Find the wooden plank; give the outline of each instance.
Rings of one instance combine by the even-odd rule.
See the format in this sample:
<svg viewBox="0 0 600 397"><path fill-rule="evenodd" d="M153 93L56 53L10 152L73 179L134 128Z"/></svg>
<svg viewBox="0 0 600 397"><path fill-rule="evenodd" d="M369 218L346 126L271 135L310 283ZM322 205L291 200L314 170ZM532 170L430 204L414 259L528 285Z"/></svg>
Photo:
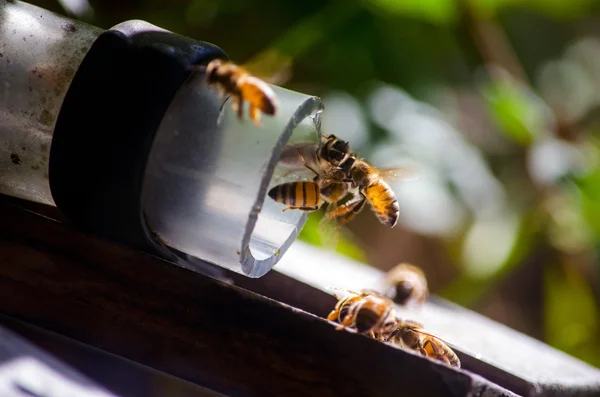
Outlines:
<svg viewBox="0 0 600 397"><path fill-rule="evenodd" d="M453 344L463 363L463 368L480 375L520 395L537 396L553 395L558 389L562 395L594 396L600 393L600 371L534 340L471 312L434 298L435 303L426 305L423 310L414 311L398 308L402 316L420 321ZM229 273L229 277L237 285L324 318L335 302L327 286L339 286L357 289L363 287L376 288L376 281L382 277L382 273L376 269L309 247L297 242L276 268L281 272L274 271L257 280ZM33 208L38 211L55 217L55 208ZM32 205L28 203L10 200L14 203Z"/></svg>
<svg viewBox="0 0 600 397"><path fill-rule="evenodd" d="M421 308L396 307L399 318L417 320L427 329L449 342L460 357L464 369L482 376L496 384L521 395L534 397L555 396L600 396L600 370L534 339L487 318L434 296ZM307 246L298 242L291 247L277 266L277 270L292 279L301 281L312 287L330 299L331 287L339 287L357 290L362 288L378 289L385 273L374 268L314 247ZM327 309L313 304L305 310L317 309L320 316ZM285 302L287 298L280 292L277 298ZM314 300L324 300L313 293Z"/></svg>
<svg viewBox="0 0 600 397"><path fill-rule="evenodd" d="M120 396L127 397L223 397L225 396L194 384L142 365L73 340L60 335L0 314L0 324L52 355L94 381Z"/></svg>
<svg viewBox="0 0 600 397"><path fill-rule="evenodd" d="M67 225L0 202L0 311L14 317L226 394L272 396L291 395L348 396L465 396L474 393L508 396L512 394L477 376L445 366L357 334L336 331L333 325L321 318L240 288L211 279L146 254L83 234Z"/></svg>
<svg viewBox="0 0 600 397"><path fill-rule="evenodd" d="M0 396L7 397L118 397L108 391L54 357L29 343L23 338L5 328L0 326Z"/></svg>

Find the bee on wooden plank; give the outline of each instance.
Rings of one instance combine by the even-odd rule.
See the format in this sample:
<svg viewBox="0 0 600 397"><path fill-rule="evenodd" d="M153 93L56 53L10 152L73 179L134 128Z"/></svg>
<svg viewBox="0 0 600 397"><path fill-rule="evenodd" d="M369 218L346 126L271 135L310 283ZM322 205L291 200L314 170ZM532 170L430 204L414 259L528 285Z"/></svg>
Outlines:
<svg viewBox="0 0 600 397"><path fill-rule="evenodd" d="M361 292L345 291L350 293L350 296L343 298L336 296L338 301L335 307L328 316L328 320L340 323L339 330L347 328L354 329L360 333L368 334L372 337L376 338L390 334L395 329L396 325L395 309L391 300L373 291L366 290Z"/></svg>
<svg viewBox="0 0 600 397"><path fill-rule="evenodd" d="M424 331L422 325L416 322L399 320L396 324L396 328L391 333L387 342L399 347L416 351L423 355L443 362L454 367L461 368L461 363L455 352L440 338L428 332Z"/></svg>
<svg viewBox="0 0 600 397"><path fill-rule="evenodd" d="M428 299L429 293L427 281L422 270L418 267L408 263L401 263L396 266L386 273L383 283L385 294L396 303L402 305L421 305Z"/></svg>

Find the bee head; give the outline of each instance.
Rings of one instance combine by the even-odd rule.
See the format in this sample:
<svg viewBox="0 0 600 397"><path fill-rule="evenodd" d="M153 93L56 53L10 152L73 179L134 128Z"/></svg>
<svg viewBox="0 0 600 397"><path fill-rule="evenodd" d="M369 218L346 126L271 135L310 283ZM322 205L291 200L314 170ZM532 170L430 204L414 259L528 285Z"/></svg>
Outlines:
<svg viewBox="0 0 600 397"><path fill-rule="evenodd" d="M217 77L218 71L221 65L222 65L222 61L219 59L215 59L211 61L210 61L206 67L206 72L208 81L215 81Z"/></svg>
<svg viewBox="0 0 600 397"><path fill-rule="evenodd" d="M406 303L412 295L414 291L414 284L409 281L404 280L397 283L395 287L395 292L394 301L400 304Z"/></svg>
<svg viewBox="0 0 600 397"><path fill-rule="evenodd" d="M340 169L344 172L346 173L350 171L350 170L353 166L356 160L357 159L353 156L351 156L347 158L343 162L339 164Z"/></svg>
<svg viewBox="0 0 600 397"><path fill-rule="evenodd" d="M333 160L334 160L338 163L342 161L348 152L348 148L349 146L348 142L339 139L334 142L329 151L329 157Z"/></svg>

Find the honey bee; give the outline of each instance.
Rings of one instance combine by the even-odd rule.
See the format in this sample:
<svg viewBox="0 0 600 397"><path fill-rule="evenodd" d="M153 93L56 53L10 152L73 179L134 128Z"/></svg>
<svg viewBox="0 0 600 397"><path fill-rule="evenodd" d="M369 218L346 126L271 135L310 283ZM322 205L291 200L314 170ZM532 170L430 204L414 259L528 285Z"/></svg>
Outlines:
<svg viewBox="0 0 600 397"><path fill-rule="evenodd" d="M422 270L416 266L406 263L401 263L389 271L386 275L384 280L385 290L385 295L397 303L403 305L407 305L412 303L420 305L424 303L427 299L429 294L428 290L427 281Z"/></svg>
<svg viewBox="0 0 600 397"><path fill-rule="evenodd" d="M261 126L260 118L262 113L273 116L275 115L279 107L279 102L273 90L268 84L256 77L251 75L246 69L233 63L219 59L215 59L208 63L205 69L207 85L217 87L221 96L229 95L232 99L232 109L237 112L239 120L243 120L243 105L244 101L248 102L250 107L250 118L255 125Z"/></svg>
<svg viewBox="0 0 600 397"><path fill-rule="evenodd" d="M296 158L316 175L312 182L292 182L274 187L269 193L269 196L280 203L287 204L289 208L313 211L319 208L325 201L332 206L325 216L325 220L334 221L338 226L348 222L361 212L368 200L379 221L392 227L396 225L399 215L399 208L396 196L384 178L393 178L405 175L408 169L402 168L378 169L351 152L348 142L342 140L333 135L325 135L321 137L320 148L307 155L308 146L296 147ZM295 164L290 153L292 149L288 149L284 157L286 164L290 165ZM345 197L349 197L346 201L340 204ZM303 200L306 196L310 200Z"/></svg>
<svg viewBox="0 0 600 397"><path fill-rule="evenodd" d="M348 154L348 143L332 135L321 137L321 147L317 150L313 144L303 144L292 146L282 157L287 165L295 164L292 159L294 157L299 160L300 164L315 174L313 181L298 181L285 183L277 185L268 192L269 197L278 202L288 206L283 210L294 209L313 211L319 209L325 202L332 206L349 194L350 185L344 171L337 166ZM297 151L295 157L291 154L293 150Z"/></svg>
<svg viewBox="0 0 600 397"><path fill-rule="evenodd" d="M375 338L384 337L392 332L396 326L395 310L392 301L382 295L369 291L363 291L359 292L347 291L352 295L344 298L335 295L338 301L332 312L328 315L327 319L331 321L336 321L341 324L336 329L341 330L347 328L354 329L360 333L367 334Z"/></svg>
<svg viewBox="0 0 600 397"><path fill-rule="evenodd" d="M459 359L452 349L446 343L436 336L424 331L421 324L411 321L397 321L396 327L391 333L387 341L392 344L399 347L416 351L427 357L438 360L455 367L460 368L461 364Z"/></svg>
<svg viewBox="0 0 600 397"><path fill-rule="evenodd" d="M347 177L351 182L351 187L357 189L357 192L352 199L337 207L327 215L330 219L336 217L341 219L342 223L346 223L356 215L361 212L364 207L366 201L368 201L380 222L391 227L395 226L399 217L399 206L395 194L389 185L384 179L401 176L407 170L403 168L379 169L373 166L363 159L359 159L355 155L351 155L338 166L347 173Z"/></svg>
<svg viewBox="0 0 600 397"><path fill-rule="evenodd" d="M384 179L391 179L407 175L408 168L394 168L378 169L363 159L358 157L356 153L351 153L347 143L332 135L322 146L322 150L326 150L328 154L327 159L344 174L344 181L350 184L349 192L353 195L349 200L330 211L327 215L327 219L337 219L339 223L343 224L348 222L362 211L367 200L371 205L372 209L380 221L384 224L394 227L399 219L399 207L395 194L389 185Z"/></svg>

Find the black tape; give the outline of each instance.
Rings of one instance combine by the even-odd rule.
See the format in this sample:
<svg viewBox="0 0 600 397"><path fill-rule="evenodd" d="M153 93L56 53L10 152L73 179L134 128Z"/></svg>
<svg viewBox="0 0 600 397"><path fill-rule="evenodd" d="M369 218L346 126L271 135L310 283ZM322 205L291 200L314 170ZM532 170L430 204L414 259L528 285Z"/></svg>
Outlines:
<svg viewBox="0 0 600 397"><path fill-rule="evenodd" d="M53 136L49 164L50 187L56 205L71 222L88 231L150 252L166 251L147 228L141 205L141 190L148 157L156 132L167 109L176 92L189 77L196 65L204 65L214 58L228 59L223 51L214 45L197 41L165 31L142 21L129 21L101 34L87 53L70 86L60 111Z"/></svg>

